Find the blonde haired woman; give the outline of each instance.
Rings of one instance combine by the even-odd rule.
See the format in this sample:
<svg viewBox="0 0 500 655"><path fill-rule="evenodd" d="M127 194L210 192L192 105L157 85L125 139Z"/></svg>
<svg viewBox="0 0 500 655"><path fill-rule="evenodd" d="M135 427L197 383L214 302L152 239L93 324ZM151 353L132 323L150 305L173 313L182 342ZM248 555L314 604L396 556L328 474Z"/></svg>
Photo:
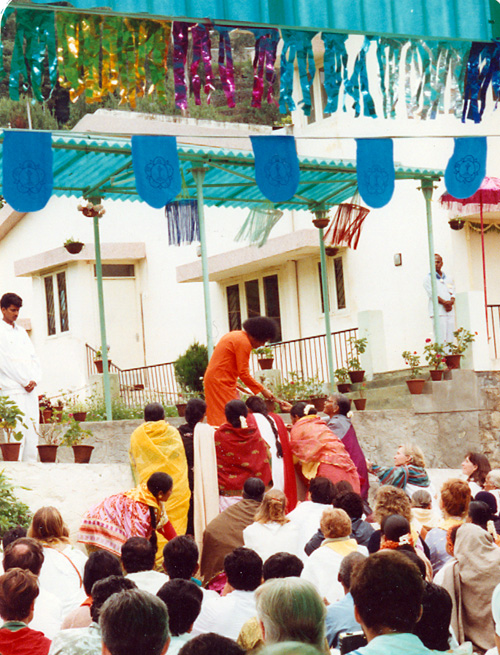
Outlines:
<svg viewBox="0 0 500 655"><path fill-rule="evenodd" d="M390 467L383 467L368 461L367 463L369 471L377 476L381 485L391 485L402 489L411 497L413 493L419 489L425 488L434 496L429 477L425 469L426 464L422 450L414 444L407 443L399 446L398 450L394 456L394 466Z"/></svg>
<svg viewBox="0 0 500 655"><path fill-rule="evenodd" d="M341 599L345 593L338 579L338 575L341 563L344 557L353 552L359 552L363 555L369 555L366 547L358 545L355 539L351 537L352 525L348 514L342 509L327 507L323 512L320 522L320 527L325 537L320 547L313 551L305 564L301 577L313 583L322 598L326 598L329 603L333 603Z"/></svg>
<svg viewBox="0 0 500 655"><path fill-rule="evenodd" d="M286 517L286 496L281 490L273 489L265 494L263 501L255 516L255 522L246 527L243 531L244 545L256 551L264 562L272 555L279 552L289 552L304 560L308 558L300 546L300 535L298 526Z"/></svg>
<svg viewBox="0 0 500 655"><path fill-rule="evenodd" d="M28 530L28 536L40 542L44 550L44 559L39 578L40 587L56 596L61 602L64 616L77 607L87 598L83 586L83 572L87 557L82 551L71 545L69 538L69 532L60 513L55 507L48 506L40 508L35 514Z"/></svg>

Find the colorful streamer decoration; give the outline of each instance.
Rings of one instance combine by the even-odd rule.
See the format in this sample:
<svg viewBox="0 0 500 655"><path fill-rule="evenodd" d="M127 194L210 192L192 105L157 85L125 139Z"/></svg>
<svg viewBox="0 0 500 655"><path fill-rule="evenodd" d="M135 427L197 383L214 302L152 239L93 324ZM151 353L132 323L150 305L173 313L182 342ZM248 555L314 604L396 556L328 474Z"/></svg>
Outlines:
<svg viewBox="0 0 500 655"><path fill-rule="evenodd" d="M250 213L235 238L236 241L248 241L249 245L255 245L260 248L266 243L273 228L283 215L283 211L276 209L271 202L266 205L251 209Z"/></svg>
<svg viewBox="0 0 500 655"><path fill-rule="evenodd" d="M312 103L311 98L311 88L316 71L311 41L315 34L314 32L282 29L281 34L284 42L281 57L281 79L279 108L281 113L287 113L287 107L292 112L296 107L292 96L293 90L294 61L297 60L303 99L299 103L302 107L305 115L310 116Z"/></svg>
<svg viewBox="0 0 500 655"><path fill-rule="evenodd" d="M137 190L140 197L151 206L158 209L164 206L176 197L181 190L181 179L176 138L169 136L145 136L133 135L132 140L132 157Z"/></svg>
<svg viewBox="0 0 500 655"><path fill-rule="evenodd" d="M218 58L219 74L224 92L226 97L228 107L235 108L235 91L234 68L231 43L230 38L230 32L236 28L217 25L213 27L219 32L219 49Z"/></svg>
<svg viewBox="0 0 500 655"><path fill-rule="evenodd" d="M255 46L255 52L253 61L254 81L252 96L252 107L260 108L264 91L264 79L267 83L267 102L277 104L274 98L274 93L273 89L276 78L275 65L277 52L277 48L280 36L278 29L259 29L250 30L254 35L256 39Z"/></svg>
<svg viewBox="0 0 500 655"><path fill-rule="evenodd" d="M41 102L45 99L42 95L42 78L44 63L47 62L51 92L55 87L57 79L56 37L55 32L55 16L53 12L44 12L26 9L16 9L16 33L11 62L11 67L9 79L9 95L12 100L19 100L19 92L20 84L23 92L28 90L28 79L31 79L31 85L35 99ZM28 61L28 68L25 66Z"/></svg>
<svg viewBox="0 0 500 655"><path fill-rule="evenodd" d="M403 40L385 37L380 37L377 50L377 56L379 67L380 85L382 93L383 103L383 113L385 118L396 118L396 107L399 96L399 63L404 42Z"/></svg>
<svg viewBox="0 0 500 655"><path fill-rule="evenodd" d="M378 41L377 37L366 36L362 46L356 58L353 72L350 78L346 83L345 87L346 93L350 95L354 101L353 106L355 113L355 117L359 117L361 110L361 99L363 106L363 115L375 118L376 114L374 102L369 90L368 72L366 64L366 55L371 45L371 41Z"/></svg>
<svg viewBox="0 0 500 655"><path fill-rule="evenodd" d="M187 199L180 199L182 200L172 202L166 205L165 210L165 214L167 218L168 226L169 245L174 245L189 244L200 240L199 227L199 220L197 204L197 200Z"/></svg>
<svg viewBox="0 0 500 655"><path fill-rule="evenodd" d="M201 104L200 92L201 90L201 80L198 71L201 62L203 62L205 77L204 91L207 97L207 104L210 104L210 98L211 94L214 89L211 56L211 44L209 28L205 25L198 24L193 27L191 31L193 43L193 57L190 69L193 94L197 105Z"/></svg>
<svg viewBox="0 0 500 655"><path fill-rule="evenodd" d="M276 203L286 201L293 197L298 187L300 179L300 169L296 149L295 139L291 136L250 136L255 159L255 180L262 194L269 200Z"/></svg>
<svg viewBox="0 0 500 655"><path fill-rule="evenodd" d="M328 101L324 110L325 113L334 113L338 110L340 92L342 85L345 87L347 80L347 65L348 57L345 44L348 36L344 34L322 33L322 38L325 47L324 64L324 87L327 94Z"/></svg>
<svg viewBox="0 0 500 655"><path fill-rule="evenodd" d="M53 186L52 153L52 138L50 133L31 131L4 131L3 152L3 194L6 200L16 211L23 212L37 211L44 208L51 196Z"/></svg>
<svg viewBox="0 0 500 655"><path fill-rule="evenodd" d="M394 191L395 181L395 175L393 159L393 144L392 139L357 139L357 176L359 193L366 204L373 208L379 208L385 206L391 199Z"/></svg>
<svg viewBox="0 0 500 655"><path fill-rule="evenodd" d="M486 174L487 141L486 137L471 137L467 138L454 138L454 152L448 163L445 173L445 183L448 193L455 198L463 199L472 196L480 187Z"/></svg>
<svg viewBox="0 0 500 655"><path fill-rule="evenodd" d="M326 246L343 246L350 247L355 250L358 244L363 223L370 210L360 205L359 193L357 190L353 197L349 203L343 203L339 204L334 217L324 235L323 240Z"/></svg>
<svg viewBox="0 0 500 655"><path fill-rule="evenodd" d="M500 43L496 41L492 43L473 43L467 64L462 122L467 118L477 123L481 121L486 105L486 96L489 85L492 83L495 98L498 102L500 89Z"/></svg>

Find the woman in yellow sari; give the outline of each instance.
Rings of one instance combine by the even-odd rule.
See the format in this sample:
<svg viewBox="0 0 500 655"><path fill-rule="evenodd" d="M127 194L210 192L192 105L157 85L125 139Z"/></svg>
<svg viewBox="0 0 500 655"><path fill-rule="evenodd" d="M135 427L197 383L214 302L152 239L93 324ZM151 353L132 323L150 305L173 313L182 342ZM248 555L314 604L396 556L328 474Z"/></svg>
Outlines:
<svg viewBox="0 0 500 655"><path fill-rule="evenodd" d="M144 415L145 423L138 427L131 436L129 454L135 480L138 485L143 482L156 472L164 472L171 476L173 481L173 488L172 493L166 503L166 512L173 527L178 535L185 534L187 525L187 519L190 497L188 478L188 470L184 447L179 432L165 421L164 407L158 403L150 403L145 408ZM166 542L160 534L158 540L158 553L161 553Z"/></svg>

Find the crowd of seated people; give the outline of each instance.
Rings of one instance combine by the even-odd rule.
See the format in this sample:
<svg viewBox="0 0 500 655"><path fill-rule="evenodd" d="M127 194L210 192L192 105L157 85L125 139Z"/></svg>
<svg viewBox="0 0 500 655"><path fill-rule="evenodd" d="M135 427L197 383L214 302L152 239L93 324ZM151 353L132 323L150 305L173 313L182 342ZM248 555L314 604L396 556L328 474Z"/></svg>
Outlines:
<svg viewBox="0 0 500 655"><path fill-rule="evenodd" d="M72 541L62 515L53 507L41 507L34 515L27 534L18 528L3 536L3 573L0 577L0 654L5 655L178 655L307 655L351 652L355 655L424 655L441 651L459 655L497 655L500 642L500 550L498 506L495 493L496 473L479 453L469 452L464 461L463 478L446 479L437 498L425 470L423 453L407 443L396 452L394 468L368 464L382 484L371 499L372 512L358 482L351 484L357 470L341 440L351 430L343 413L339 438L308 404L295 405L294 431L289 445L308 490L307 497L289 512L289 492L273 486L269 475L243 478L243 466L237 471L236 498L207 527L199 548L192 535L164 530L170 521L162 506L171 497L172 479L166 472L156 473L135 488L90 510L84 520L84 535L94 534L87 550ZM248 409L243 403L230 406L228 434L225 448L248 434L257 440L256 422L248 421ZM270 429L277 461L281 434ZM170 540L158 550L156 531ZM315 435L318 439L318 461L312 461ZM341 397L335 400L337 408L346 406ZM122 504L126 511L122 517L115 516Z"/></svg>

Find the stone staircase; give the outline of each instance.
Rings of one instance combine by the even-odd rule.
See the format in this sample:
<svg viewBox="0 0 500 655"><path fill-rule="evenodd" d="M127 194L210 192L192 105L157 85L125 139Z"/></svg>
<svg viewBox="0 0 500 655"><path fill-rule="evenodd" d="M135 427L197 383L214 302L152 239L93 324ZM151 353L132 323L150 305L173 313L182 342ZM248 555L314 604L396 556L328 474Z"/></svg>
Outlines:
<svg viewBox="0 0 500 655"><path fill-rule="evenodd" d="M403 370L390 371L382 373L375 373L372 380L365 382L364 393L367 399L366 410L372 410L399 409L412 409L412 399L405 381L409 376L408 368ZM352 399L360 397L359 391L360 385L352 385L352 392L345 394ZM428 377L427 369L423 376Z"/></svg>

